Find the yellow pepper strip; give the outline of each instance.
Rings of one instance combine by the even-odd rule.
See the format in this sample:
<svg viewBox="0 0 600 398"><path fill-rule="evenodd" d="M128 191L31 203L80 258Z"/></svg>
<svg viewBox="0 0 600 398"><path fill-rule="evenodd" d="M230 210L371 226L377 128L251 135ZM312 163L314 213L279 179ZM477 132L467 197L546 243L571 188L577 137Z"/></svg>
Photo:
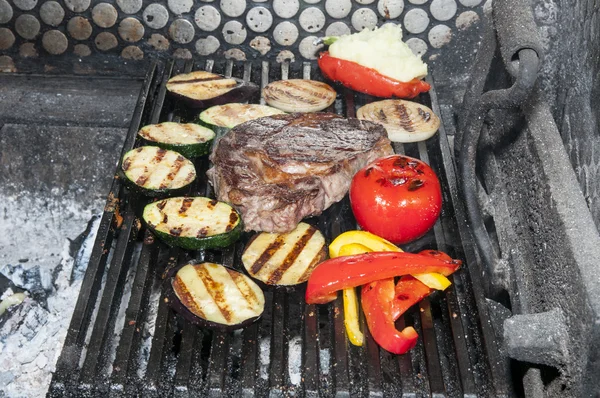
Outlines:
<svg viewBox="0 0 600 398"><path fill-rule="evenodd" d="M364 335L361 330L359 322L358 307L359 306L355 288L348 288L343 290L344 323L348 338L353 345L358 346L362 346L364 341Z"/></svg>
<svg viewBox="0 0 600 398"><path fill-rule="evenodd" d="M411 275L416 279L428 287L432 289L439 290L444 290L449 287L451 283L449 279L443 275L438 273L425 273L423 274L417 274Z"/></svg>
<svg viewBox="0 0 600 398"><path fill-rule="evenodd" d="M358 346L362 346L364 341L364 335L360 328L358 312L358 308L359 306L355 288L348 288L343 290L344 322L348 338L353 345ZM336 256L346 256L367 253L372 251L368 247L358 243L350 243L340 247ZM331 252L331 245L330 247L330 254Z"/></svg>
<svg viewBox="0 0 600 398"><path fill-rule="evenodd" d="M350 244L360 244L369 249L369 251L381 252L386 251L401 251L399 248L390 242L374 234L365 231L353 230L340 234L329 246L329 252L331 259L340 256L339 252L342 246ZM358 255L362 253L354 253Z"/></svg>

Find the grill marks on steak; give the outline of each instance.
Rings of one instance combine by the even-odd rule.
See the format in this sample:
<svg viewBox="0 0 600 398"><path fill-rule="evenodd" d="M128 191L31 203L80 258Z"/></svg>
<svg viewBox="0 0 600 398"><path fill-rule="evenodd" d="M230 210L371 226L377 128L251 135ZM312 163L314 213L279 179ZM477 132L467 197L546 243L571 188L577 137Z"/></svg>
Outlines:
<svg viewBox="0 0 600 398"><path fill-rule="evenodd" d="M209 179L214 186L218 199L233 204L242 215L246 230L277 232L289 232L305 217L319 214L333 203L342 199L347 192L353 175L368 163L380 157L394 153L383 126L366 121L342 118L334 114L321 113L278 115L262 118L244 123L235 127L219 141L211 156L214 167L208 171Z"/></svg>

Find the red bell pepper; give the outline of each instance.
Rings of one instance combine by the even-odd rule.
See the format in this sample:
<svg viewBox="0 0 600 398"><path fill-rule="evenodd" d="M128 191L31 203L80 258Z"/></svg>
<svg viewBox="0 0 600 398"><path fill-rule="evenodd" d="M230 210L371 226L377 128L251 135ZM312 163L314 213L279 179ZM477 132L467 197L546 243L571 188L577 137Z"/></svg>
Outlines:
<svg viewBox="0 0 600 398"><path fill-rule="evenodd" d="M394 97L404 98L408 99L416 97L420 93L429 91L430 85L422 80L414 79L408 82L402 82L386 76L380 73L375 69L363 66L355 62L345 60L331 56L328 51L321 53L318 60L319 66L324 76L331 80L339 82L345 86L354 90L374 96L387 98Z"/></svg>
<svg viewBox="0 0 600 398"><path fill-rule="evenodd" d="M305 299L308 304L324 304L335 300L338 291L346 288L358 286L380 280L404 275L437 272L446 276L451 274L459 268L462 262L458 260L446 259L441 256L434 256L401 252L373 252L364 254L329 259L317 266L308 280Z"/></svg>
<svg viewBox="0 0 600 398"><path fill-rule="evenodd" d="M407 327L400 332L396 328L394 323L404 312L430 294L433 290L410 275L406 275L401 278L395 286L392 278L373 282L364 286L361 295L361 302L369 330L374 339L381 347L394 354L404 354L416 345L418 335L413 327ZM428 250L418 253L422 255L437 258L448 261L452 260L447 254L432 250Z"/></svg>
<svg viewBox="0 0 600 398"><path fill-rule="evenodd" d="M400 332L396 328L394 322L394 312L395 290L393 277L387 279L376 281L363 286L361 297L362 306L370 333L374 339L381 347L390 352L396 354L403 354L415 346L417 342L418 335L414 328L408 326Z"/></svg>
<svg viewBox="0 0 600 398"><path fill-rule="evenodd" d="M393 319L395 321L411 307L433 292L435 290L428 287L424 284L413 277L408 275L401 278L396 285L392 311Z"/></svg>

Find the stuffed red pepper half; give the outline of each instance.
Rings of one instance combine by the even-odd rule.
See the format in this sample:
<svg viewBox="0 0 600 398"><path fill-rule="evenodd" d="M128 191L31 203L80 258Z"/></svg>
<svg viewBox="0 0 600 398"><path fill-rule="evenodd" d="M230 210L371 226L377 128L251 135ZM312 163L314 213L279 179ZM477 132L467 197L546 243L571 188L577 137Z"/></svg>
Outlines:
<svg viewBox="0 0 600 398"><path fill-rule="evenodd" d="M318 62L324 76L356 91L379 97L385 97L414 98L420 93L430 90L430 85L422 80L427 74L427 66L402 40L402 30L400 25L387 24L373 31L366 29L356 34L325 38L324 42L329 45L329 51L321 53Z"/></svg>

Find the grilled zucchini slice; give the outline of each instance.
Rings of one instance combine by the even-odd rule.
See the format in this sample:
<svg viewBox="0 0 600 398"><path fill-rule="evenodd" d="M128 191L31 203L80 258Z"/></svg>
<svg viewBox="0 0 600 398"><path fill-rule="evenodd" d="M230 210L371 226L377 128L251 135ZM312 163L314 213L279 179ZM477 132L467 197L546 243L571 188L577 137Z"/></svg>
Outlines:
<svg viewBox="0 0 600 398"><path fill-rule="evenodd" d="M223 76L209 72L203 71L195 71L190 73L182 74L172 77L167 83L166 87L169 92L186 103L189 106L195 108L205 108L211 106L227 103L233 101L246 101L259 90L258 86L252 82L248 82L235 78L227 78Z"/></svg>
<svg viewBox="0 0 600 398"><path fill-rule="evenodd" d="M320 231L307 223L301 222L292 232L281 234L264 232L254 236L245 249L242 256L243 265L251 276L269 285L294 285L306 282L315 267L327 257L324 238Z"/></svg>
<svg viewBox="0 0 600 398"><path fill-rule="evenodd" d="M260 287L247 276L218 264L210 263L203 263L199 264L188 264L182 267L171 280L173 290L179 302L183 307L175 305L175 309L191 322L206 326L224 326L230 329L243 327L258 319L263 312L265 300L264 295Z"/></svg>
<svg viewBox="0 0 600 398"><path fill-rule="evenodd" d="M378 123L384 126L388 133L388 137L392 142L409 143L427 140L435 134L439 128L440 124L440 119L433 112L430 108L415 102L403 100L383 100L368 104L358 109L357 114L357 118Z"/></svg>
<svg viewBox="0 0 600 398"><path fill-rule="evenodd" d="M325 83L313 80L297 79L275 81L269 84L263 89L263 95L267 104L286 112L315 112L323 110L328 107L335 101L337 93L333 88Z"/></svg>
<svg viewBox="0 0 600 398"><path fill-rule="evenodd" d="M230 129L244 122L268 116L286 113L278 109L264 105L235 103L229 103L229 104L214 106L203 111L199 116L201 122L210 127L220 127Z"/></svg>
<svg viewBox="0 0 600 398"><path fill-rule="evenodd" d="M192 162L177 152L154 146L142 146L127 152L124 156L122 161L121 168L128 184L150 196L155 196L166 193L173 193L187 186L196 179L196 171Z"/></svg>
<svg viewBox="0 0 600 398"><path fill-rule="evenodd" d="M215 137L215 133L210 129L206 127L191 123L186 123L162 122L164 123L144 126L138 133L139 136L151 144L158 146L162 148L176 151L188 158L193 158L207 154L210 150L212 142Z"/></svg>
<svg viewBox="0 0 600 398"><path fill-rule="evenodd" d="M169 245L191 250L229 246L239 238L243 229L242 219L235 209L223 202L204 197L175 197L151 203L145 206L143 213L143 219L152 231L161 239Z"/></svg>

